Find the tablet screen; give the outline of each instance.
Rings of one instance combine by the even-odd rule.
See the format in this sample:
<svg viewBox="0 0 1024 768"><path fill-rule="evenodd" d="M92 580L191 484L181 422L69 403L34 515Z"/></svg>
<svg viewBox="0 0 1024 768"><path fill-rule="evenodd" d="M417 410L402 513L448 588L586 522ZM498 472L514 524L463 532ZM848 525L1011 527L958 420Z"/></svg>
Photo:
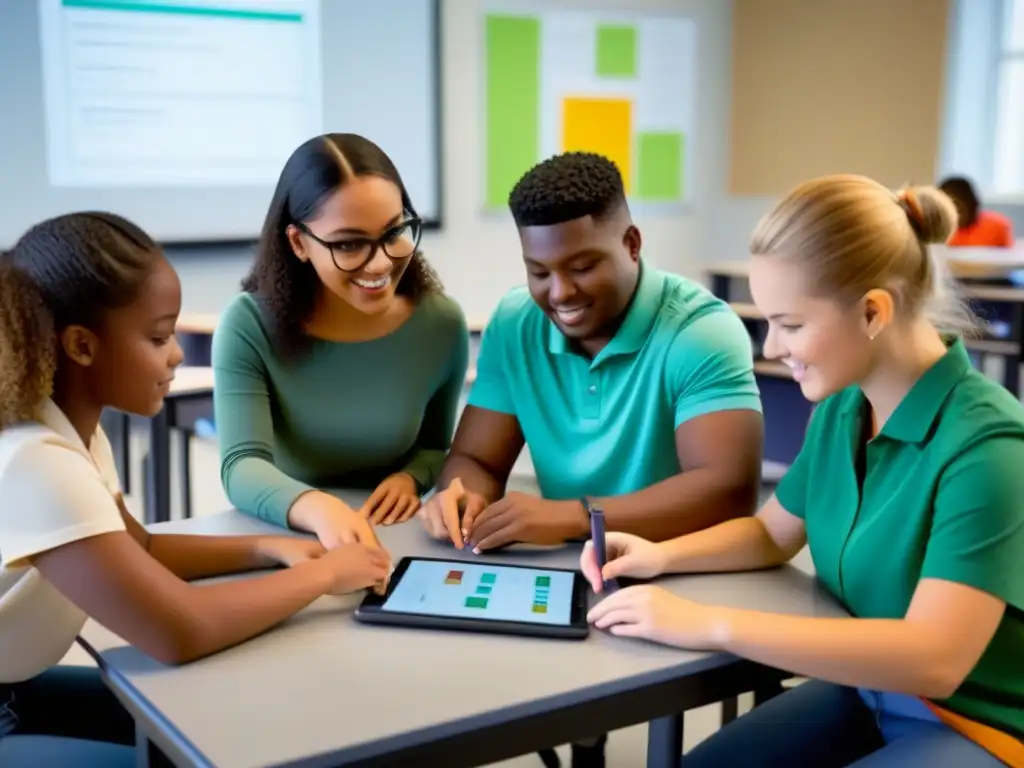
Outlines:
<svg viewBox="0 0 1024 768"><path fill-rule="evenodd" d="M473 564L464 562L421 560L413 559L380 608L386 611L461 618L555 625L569 625L571 620L575 573L569 571Z"/></svg>

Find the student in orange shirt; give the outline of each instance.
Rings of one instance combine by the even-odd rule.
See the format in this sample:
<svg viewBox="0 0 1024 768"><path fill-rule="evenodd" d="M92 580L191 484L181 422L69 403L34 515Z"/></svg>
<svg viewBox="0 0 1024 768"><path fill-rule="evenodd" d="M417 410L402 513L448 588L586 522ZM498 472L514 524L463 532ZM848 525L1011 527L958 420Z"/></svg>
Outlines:
<svg viewBox="0 0 1024 768"><path fill-rule="evenodd" d="M976 247L1013 247L1014 241L1011 222L1005 217L997 213L981 209L980 201L972 184L966 177L949 177L941 182L939 186L953 201L957 209L960 226L948 242L949 246Z"/></svg>

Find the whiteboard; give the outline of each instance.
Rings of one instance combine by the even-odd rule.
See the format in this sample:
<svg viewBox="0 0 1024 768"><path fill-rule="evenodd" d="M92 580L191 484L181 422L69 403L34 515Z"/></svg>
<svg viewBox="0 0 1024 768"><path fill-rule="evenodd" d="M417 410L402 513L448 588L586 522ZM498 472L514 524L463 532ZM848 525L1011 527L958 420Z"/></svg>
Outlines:
<svg viewBox="0 0 1024 768"><path fill-rule="evenodd" d="M251 239L257 236L279 173L289 154L306 139L324 132L358 132L380 145L396 163L420 216L436 225L441 217L438 0L389 0L385 4L352 0L6 0L0 4L0 103L19 107L0 111L0 167L9 190L0 213L0 246L9 245L35 221L82 208L110 210L134 220L160 241L181 242Z"/></svg>

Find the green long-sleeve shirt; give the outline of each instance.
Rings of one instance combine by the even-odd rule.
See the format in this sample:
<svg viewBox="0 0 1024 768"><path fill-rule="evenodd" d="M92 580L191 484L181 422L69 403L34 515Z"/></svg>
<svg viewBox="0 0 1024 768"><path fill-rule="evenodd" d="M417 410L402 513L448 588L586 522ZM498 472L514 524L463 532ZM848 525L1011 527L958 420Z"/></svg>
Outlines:
<svg viewBox="0 0 1024 768"><path fill-rule="evenodd" d="M284 359L275 351L270 329L251 293L238 295L223 314L213 339L212 360L215 376L214 404L221 456L221 479L229 499L239 510L286 527L288 509L301 494L314 488L335 487L372 488L389 475L402 470L415 478L421 492L433 486L450 445L468 362L468 331L462 310L451 298L438 294L423 296L411 317L397 331L376 340L350 343L313 339L309 350L294 359Z"/></svg>

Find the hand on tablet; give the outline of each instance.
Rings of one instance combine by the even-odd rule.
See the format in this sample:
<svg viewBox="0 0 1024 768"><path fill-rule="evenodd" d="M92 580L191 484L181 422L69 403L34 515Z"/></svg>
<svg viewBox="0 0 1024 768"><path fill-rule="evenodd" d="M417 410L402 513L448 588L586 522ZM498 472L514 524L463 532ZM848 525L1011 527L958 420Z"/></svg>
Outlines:
<svg viewBox="0 0 1024 768"><path fill-rule="evenodd" d="M606 563L603 573L599 572L592 540L585 543L580 562L581 570L595 592L600 593L602 589L602 580L624 577L648 579L662 574L668 566L668 557L663 547L640 537L630 534L618 532L606 533Z"/></svg>
<svg viewBox="0 0 1024 768"><path fill-rule="evenodd" d="M455 477L446 489L439 491L420 508L417 514L428 534L433 538L441 540L448 539L459 549L464 547L463 528L463 519L471 517L486 507L486 501L481 495L465 489L460 479Z"/></svg>
<svg viewBox="0 0 1024 768"><path fill-rule="evenodd" d="M385 478L378 486L359 512L375 525L390 525L404 522L410 519L420 506L420 501L416 481L411 475L401 472Z"/></svg>
<svg viewBox="0 0 1024 768"><path fill-rule="evenodd" d="M361 589L372 588L379 593L383 593L391 572L391 561L386 551L357 544L343 544L324 553L318 560L331 570L332 585L328 593L336 595L346 594Z"/></svg>
<svg viewBox="0 0 1024 768"><path fill-rule="evenodd" d="M469 509L463 520L463 529L475 552L491 549L515 543L547 545L559 544L569 539L586 535L589 531L589 518L579 501L551 501L520 492L510 492L501 499L475 514L470 514Z"/></svg>

